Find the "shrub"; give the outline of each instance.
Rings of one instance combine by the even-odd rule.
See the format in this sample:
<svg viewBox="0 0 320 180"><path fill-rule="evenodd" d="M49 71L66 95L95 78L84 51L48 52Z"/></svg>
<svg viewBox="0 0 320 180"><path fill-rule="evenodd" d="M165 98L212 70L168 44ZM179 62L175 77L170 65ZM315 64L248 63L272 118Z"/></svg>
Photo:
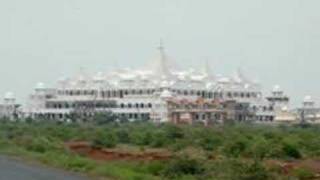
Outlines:
<svg viewBox="0 0 320 180"><path fill-rule="evenodd" d="M168 144L169 141L166 136L164 132L160 131L153 133L152 138L151 146L157 148L163 147L167 144Z"/></svg>
<svg viewBox="0 0 320 180"><path fill-rule="evenodd" d="M165 168L162 174L166 177L172 178L174 177L178 177L184 175L199 175L204 173L205 171L205 169L202 164L198 160L187 158L189 157L184 156L182 157L178 157L178 158L171 161Z"/></svg>
<svg viewBox="0 0 320 180"><path fill-rule="evenodd" d="M222 144L222 140L218 138L211 135L207 135L206 137L202 137L200 140L200 145L204 150L211 151L215 149Z"/></svg>
<svg viewBox="0 0 320 180"><path fill-rule="evenodd" d="M293 175L299 179L300 180L305 180L312 179L316 176L315 175L311 170L303 168L298 168L293 171Z"/></svg>
<svg viewBox="0 0 320 180"><path fill-rule="evenodd" d="M239 157L246 149L248 145L246 141L242 139L238 140L233 141L235 142L229 142L229 144L226 144L224 148L224 153L226 156L233 157Z"/></svg>
<svg viewBox="0 0 320 180"><path fill-rule="evenodd" d="M131 139L130 139L128 130L126 129L119 129L116 133L118 139L120 143L130 143Z"/></svg>
<svg viewBox="0 0 320 180"><path fill-rule="evenodd" d="M117 144L117 140L115 135L111 132L105 132L101 130L97 132L93 140L93 146L100 148L114 148Z"/></svg>
<svg viewBox="0 0 320 180"><path fill-rule="evenodd" d="M239 180L264 180L271 179L271 176L267 170L260 162L256 161L255 161L252 163L244 164L238 173L240 173L239 178Z"/></svg>
<svg viewBox="0 0 320 180"><path fill-rule="evenodd" d="M284 144L282 148L283 151L285 156L291 158L300 159L302 156L299 150L295 146L288 144Z"/></svg>
<svg viewBox="0 0 320 180"><path fill-rule="evenodd" d="M183 138L184 136L183 130L179 127L174 125L169 124L171 125L166 125L164 128L165 131L168 138L172 140L179 139Z"/></svg>

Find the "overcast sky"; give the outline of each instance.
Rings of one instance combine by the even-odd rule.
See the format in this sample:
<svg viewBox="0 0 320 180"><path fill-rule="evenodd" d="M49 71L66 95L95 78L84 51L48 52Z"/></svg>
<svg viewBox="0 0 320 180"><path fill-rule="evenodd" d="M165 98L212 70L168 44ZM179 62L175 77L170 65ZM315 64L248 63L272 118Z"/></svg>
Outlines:
<svg viewBox="0 0 320 180"><path fill-rule="evenodd" d="M157 52L156 48L161 37L164 41L167 53L176 61L184 66L201 67L207 58L216 74L232 75L240 65L248 76L261 82L265 91L269 91L274 84L279 84L292 98L294 105L300 103L304 96L309 94L316 98L320 97L319 69L320 61L320 0L133 0L0 0L0 94L10 91L14 92L20 101L24 100L38 81L51 85L60 77L72 75L81 67L85 67L88 72L107 71L116 67L138 67L153 59Z"/></svg>

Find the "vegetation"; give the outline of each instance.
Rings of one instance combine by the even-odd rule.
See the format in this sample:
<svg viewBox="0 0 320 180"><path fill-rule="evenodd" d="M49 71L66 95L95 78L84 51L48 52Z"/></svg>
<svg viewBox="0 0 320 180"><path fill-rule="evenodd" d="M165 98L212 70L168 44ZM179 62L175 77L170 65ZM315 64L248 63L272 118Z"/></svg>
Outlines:
<svg viewBox="0 0 320 180"><path fill-rule="evenodd" d="M20 122L1 121L0 128L0 153L24 157L32 160L36 160L49 165L87 174L97 177L105 177L113 179L213 179L241 180L288 179L311 179L315 177L317 172L304 167L296 168L290 173L283 172L277 163L268 163L269 161L282 162L296 162L311 159L318 159L320 155L320 130L318 126L276 126L267 126L247 124L236 124L224 126L207 127L197 126L176 126L168 124L155 125L144 121L130 123L126 121L104 120L103 116L99 114L96 121L81 123L61 123L49 121L40 121L31 120ZM115 148L124 147L128 151L144 151L148 149L159 149L169 151L172 156L170 160L162 161L137 160L133 161L125 161L113 160L101 162L82 155L77 154L65 148L65 142L85 141L98 148Z"/></svg>

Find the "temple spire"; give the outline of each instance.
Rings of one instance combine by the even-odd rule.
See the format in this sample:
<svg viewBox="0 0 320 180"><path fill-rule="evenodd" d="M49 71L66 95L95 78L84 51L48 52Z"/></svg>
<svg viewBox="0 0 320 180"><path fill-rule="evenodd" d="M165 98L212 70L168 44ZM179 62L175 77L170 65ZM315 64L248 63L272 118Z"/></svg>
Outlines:
<svg viewBox="0 0 320 180"><path fill-rule="evenodd" d="M210 66L209 61L210 60L206 59L204 65L203 73L209 78L211 79L215 79L214 78L213 72Z"/></svg>
<svg viewBox="0 0 320 180"><path fill-rule="evenodd" d="M170 71L168 67L167 58L166 53L165 55L164 45L162 40L161 38L160 43L158 49L160 54L160 58L158 64L159 62L157 69L155 73L157 73L155 74L161 78L168 78L169 75L170 77Z"/></svg>

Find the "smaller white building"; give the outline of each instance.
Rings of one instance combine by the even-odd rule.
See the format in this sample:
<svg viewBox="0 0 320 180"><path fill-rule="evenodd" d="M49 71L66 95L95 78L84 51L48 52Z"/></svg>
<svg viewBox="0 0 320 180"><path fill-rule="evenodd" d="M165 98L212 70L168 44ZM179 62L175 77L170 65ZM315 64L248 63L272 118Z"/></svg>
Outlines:
<svg viewBox="0 0 320 180"><path fill-rule="evenodd" d="M16 99L13 93L11 92L7 92L4 97L3 99L3 103L1 104L0 105L0 118L7 118L11 120L15 119L14 118L19 116L19 106L16 102Z"/></svg>
<svg viewBox="0 0 320 180"><path fill-rule="evenodd" d="M320 123L320 107L317 106L314 99L309 95L308 95L303 99L302 106L303 107L298 108L296 111L299 118L300 122L305 123L317 124Z"/></svg>

